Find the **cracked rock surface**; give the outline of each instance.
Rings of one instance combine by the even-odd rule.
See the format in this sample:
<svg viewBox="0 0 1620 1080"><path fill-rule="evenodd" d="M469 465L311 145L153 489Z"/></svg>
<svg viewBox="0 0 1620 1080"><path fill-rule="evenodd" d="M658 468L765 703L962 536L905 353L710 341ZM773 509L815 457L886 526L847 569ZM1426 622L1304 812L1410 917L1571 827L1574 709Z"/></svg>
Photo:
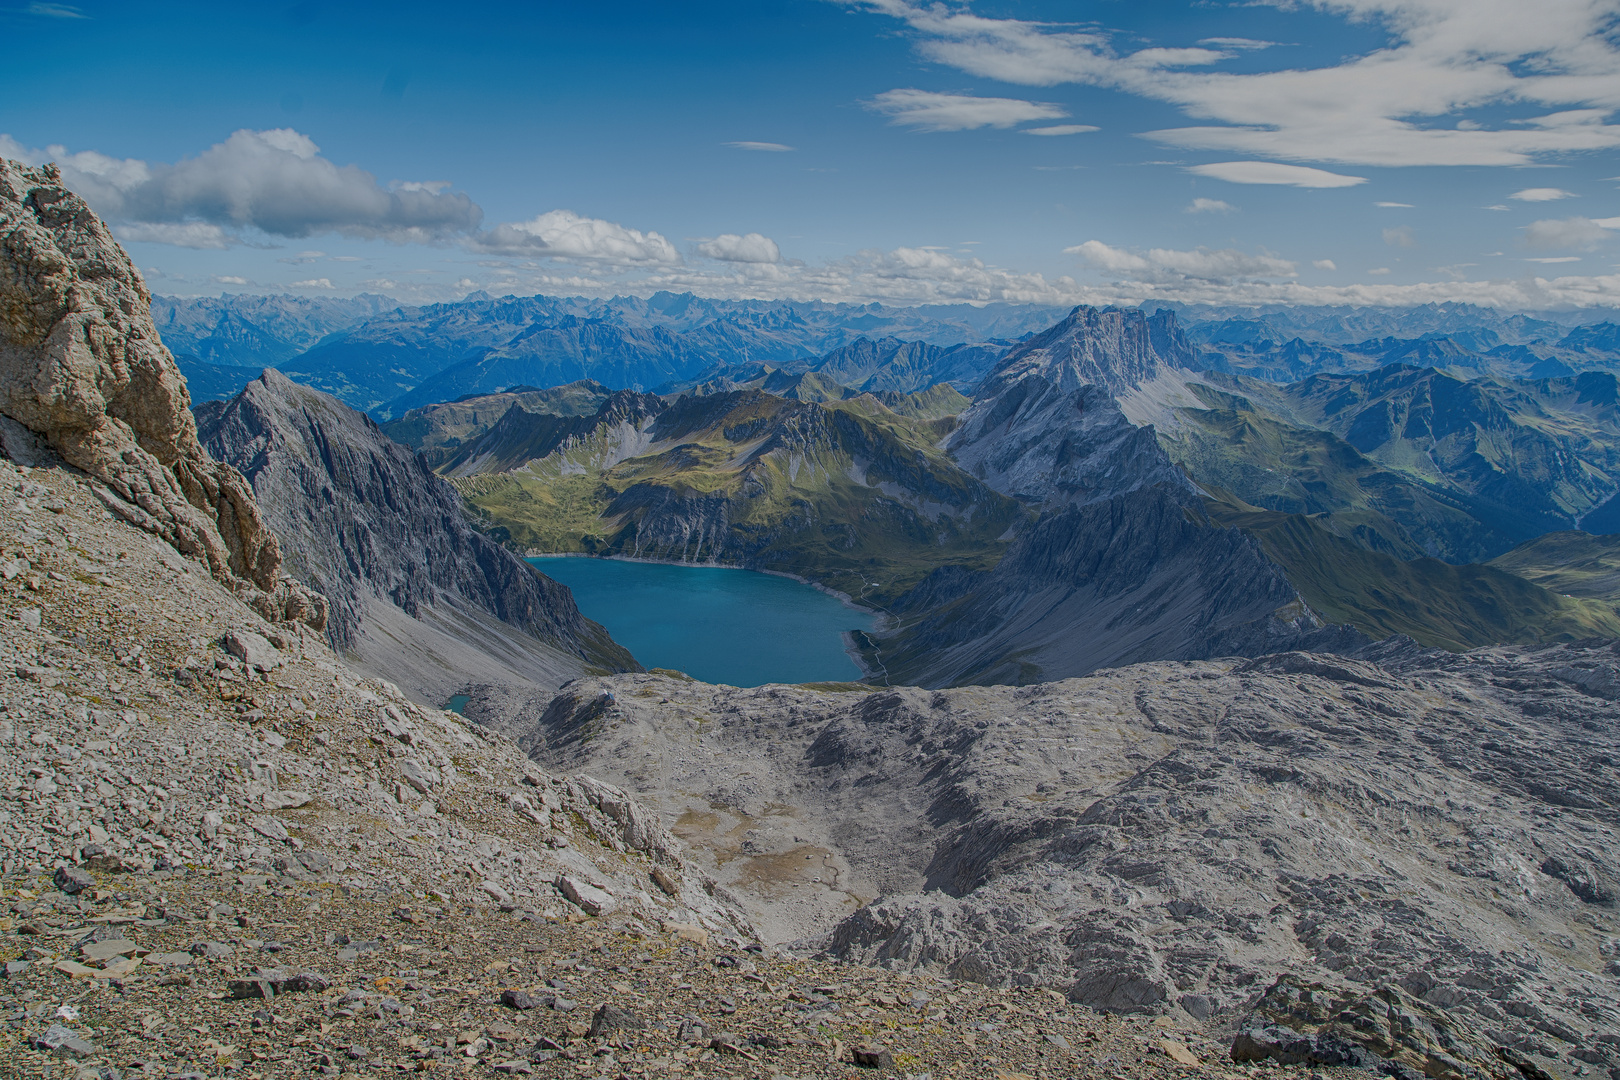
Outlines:
<svg viewBox="0 0 1620 1080"><path fill-rule="evenodd" d="M484 692L466 713L513 737L545 768L584 770L627 789L688 843L688 856L741 899L768 938L843 960L983 982L1049 988L1092 1008L1244 1027L1279 979L1294 979L1308 1000L1347 1001L1335 1010L1277 1005L1254 1022L1279 1014L1390 1056L1398 1046L1418 1072L1486 1074L1514 1054L1542 1069L1620 1068L1620 1048L1604 1035L1620 1030L1620 846L1620 643L1605 641L1447 655L1392 640L1354 659L1296 652L1249 660L1141 664L1040 686L919 690L851 686L726 688L652 674L579 681L550 701Z"/></svg>

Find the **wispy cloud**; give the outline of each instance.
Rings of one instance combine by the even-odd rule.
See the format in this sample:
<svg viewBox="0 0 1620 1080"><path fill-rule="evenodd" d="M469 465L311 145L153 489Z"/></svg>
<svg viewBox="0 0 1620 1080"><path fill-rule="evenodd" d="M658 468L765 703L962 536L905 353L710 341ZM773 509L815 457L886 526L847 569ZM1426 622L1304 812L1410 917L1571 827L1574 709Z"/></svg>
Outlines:
<svg viewBox="0 0 1620 1080"><path fill-rule="evenodd" d="M1382 239L1387 246L1409 248L1416 246L1416 239L1412 227L1403 225L1396 227L1382 229Z"/></svg>
<svg viewBox="0 0 1620 1080"><path fill-rule="evenodd" d="M1386 201L1379 201L1374 204L1380 208L1414 208L1414 204L1400 202Z"/></svg>
<svg viewBox="0 0 1620 1080"><path fill-rule="evenodd" d="M1185 169L1193 174L1240 184L1263 185L1284 185L1305 188L1338 188L1358 185L1366 182L1366 178L1335 173L1316 168L1261 161L1235 161L1189 166Z"/></svg>
<svg viewBox="0 0 1620 1080"><path fill-rule="evenodd" d="M1606 219L1596 220L1579 216L1562 219L1546 219L1535 221L1525 228L1524 240L1528 247L1548 249L1569 248L1591 250L1612 237L1612 230L1620 227L1620 219Z"/></svg>
<svg viewBox="0 0 1620 1080"><path fill-rule="evenodd" d="M1040 136L1063 136L1095 132L1101 129L1096 126L1080 124L1066 124L1023 129L1024 134Z"/></svg>
<svg viewBox="0 0 1620 1080"><path fill-rule="evenodd" d="M1377 166L1531 164L1543 156L1620 148L1620 127L1607 119L1620 101L1620 49L1611 33L1615 6L1599 0L1458 3L1454 0L1311 0L1311 6L1384 29L1388 44L1329 65L1246 73L1206 70L1242 47L1236 40L1210 40L1221 48L1118 49L1108 31L978 15L967 7L896 0L835 0L903 21L923 57L971 74L1017 85L1050 86L1069 83L1102 86L1179 106L1196 124L1150 132L1150 137L1174 146L1293 160ZM1476 117L1481 106L1515 105L1537 113L1489 128ZM1294 0L1255 0L1288 7Z"/></svg>
<svg viewBox="0 0 1620 1080"><path fill-rule="evenodd" d="M1195 199L1184 209L1184 213L1230 213L1236 210L1234 206L1222 200L1200 197Z"/></svg>
<svg viewBox="0 0 1620 1080"><path fill-rule="evenodd" d="M779 153L795 151L795 147L782 143L758 141L733 141L722 144L726 147L750 151Z"/></svg>
<svg viewBox="0 0 1620 1080"><path fill-rule="evenodd" d="M24 14L47 18L70 20L86 20L91 18L77 7L69 5L36 0L23 7Z"/></svg>
<svg viewBox="0 0 1620 1080"><path fill-rule="evenodd" d="M987 127L1008 128L1027 122L1064 118L1068 113L1057 105L1010 98L988 97L942 93L913 89L897 89L881 93L865 104L872 110L889 116L892 123L930 132L960 131Z"/></svg>

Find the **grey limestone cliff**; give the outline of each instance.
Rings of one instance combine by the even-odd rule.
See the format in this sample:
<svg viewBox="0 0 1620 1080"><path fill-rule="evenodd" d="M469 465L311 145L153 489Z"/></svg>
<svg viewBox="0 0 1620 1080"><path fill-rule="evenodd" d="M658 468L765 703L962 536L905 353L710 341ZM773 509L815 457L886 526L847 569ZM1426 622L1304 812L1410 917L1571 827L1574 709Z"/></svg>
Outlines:
<svg viewBox="0 0 1620 1080"><path fill-rule="evenodd" d="M28 461L42 451L53 454L97 480L97 495L122 516L205 563L214 577L235 590L269 618L323 626L326 603L282 574L280 549L240 473L207 457L199 445L185 381L151 321L151 295L127 255L83 200L63 187L55 165L37 169L0 158L0 441L11 458Z"/></svg>
<svg viewBox="0 0 1620 1080"><path fill-rule="evenodd" d="M570 592L467 525L459 496L410 451L387 438L371 419L319 391L299 386L270 368L229 403L211 402L200 408L202 437L208 451L245 473L283 543L290 569L332 600L328 635L335 648L437 706L472 680L551 688L587 670L634 670L634 661L601 627L580 615Z"/></svg>

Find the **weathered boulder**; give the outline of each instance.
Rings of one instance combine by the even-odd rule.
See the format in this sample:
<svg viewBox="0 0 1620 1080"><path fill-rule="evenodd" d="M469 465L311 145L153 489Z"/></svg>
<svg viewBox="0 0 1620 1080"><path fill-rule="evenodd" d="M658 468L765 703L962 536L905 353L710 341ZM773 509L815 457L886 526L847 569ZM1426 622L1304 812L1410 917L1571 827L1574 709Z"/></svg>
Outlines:
<svg viewBox="0 0 1620 1080"><path fill-rule="evenodd" d="M0 158L0 415L20 426L42 446L99 482L98 494L115 512L205 562L216 579L233 587L268 618L324 626L326 601L283 575L278 541L266 527L252 491L238 471L213 460L200 447L185 382L150 317L151 297L134 265L84 200L63 187L55 165L33 168ZM26 438L7 424L7 453Z"/></svg>

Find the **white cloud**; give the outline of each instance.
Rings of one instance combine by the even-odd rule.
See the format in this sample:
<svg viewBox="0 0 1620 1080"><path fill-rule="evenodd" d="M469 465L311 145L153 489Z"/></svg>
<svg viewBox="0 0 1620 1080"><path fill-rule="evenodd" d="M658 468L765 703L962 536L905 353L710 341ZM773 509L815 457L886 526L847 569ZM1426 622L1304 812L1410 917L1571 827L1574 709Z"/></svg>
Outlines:
<svg viewBox="0 0 1620 1080"><path fill-rule="evenodd" d="M1186 170L1198 175L1240 184L1283 185L1317 189L1354 186L1366 182L1366 178L1340 174L1314 168L1261 161L1235 161L1189 166Z"/></svg>
<svg viewBox="0 0 1620 1080"><path fill-rule="evenodd" d="M1370 268L1367 272L1371 276L1383 276L1391 274L1391 269L1387 267Z"/></svg>
<svg viewBox="0 0 1620 1080"><path fill-rule="evenodd" d="M1024 134L1040 136L1062 136L1094 132L1101 130L1097 126L1080 124L1068 124L1029 128L1023 130Z"/></svg>
<svg viewBox="0 0 1620 1080"><path fill-rule="evenodd" d="M249 280L241 276L231 275L217 276L212 279L217 283L227 285L245 286L249 284Z"/></svg>
<svg viewBox="0 0 1620 1080"><path fill-rule="evenodd" d="M795 151L795 147L785 144L773 142L749 141L733 141L722 144L728 147L743 150L763 152L788 152Z"/></svg>
<svg viewBox="0 0 1620 1080"><path fill-rule="evenodd" d="M1388 201L1379 201L1374 204L1380 208L1414 208L1414 204Z"/></svg>
<svg viewBox="0 0 1620 1080"><path fill-rule="evenodd" d="M1330 259L1320 259L1312 261L1312 266L1319 270L1332 271L1336 271L1337 267L1334 261Z"/></svg>
<svg viewBox="0 0 1620 1080"><path fill-rule="evenodd" d="M1583 217L1571 217L1566 219L1544 219L1533 222L1525 229L1525 243L1530 247L1543 249L1574 248L1590 250L1609 238L1611 227L1608 222L1620 223L1620 219L1605 219L1601 221Z"/></svg>
<svg viewBox="0 0 1620 1080"><path fill-rule="evenodd" d="M322 277L292 282L289 287L294 288L299 288L329 290L334 289L334 285L329 278Z"/></svg>
<svg viewBox="0 0 1620 1080"><path fill-rule="evenodd" d="M1541 264L1558 264L1583 261L1581 256L1560 256L1556 257L1539 257L1527 258L1523 261Z"/></svg>
<svg viewBox="0 0 1620 1080"><path fill-rule="evenodd" d="M1151 249L1141 254L1110 246L1097 240L1091 240L1063 250L1065 254L1078 255L1100 269L1124 274L1139 280L1160 281L1188 278L1212 281L1228 281L1236 279L1292 277L1296 271L1296 263L1267 255L1252 255L1233 249L1215 250L1204 248L1188 251L1169 249Z"/></svg>
<svg viewBox="0 0 1620 1080"><path fill-rule="evenodd" d="M584 217L568 210L553 210L526 222L498 224L494 229L474 234L464 242L470 249L489 254L556 258L623 265L674 265L682 261L678 251L668 239L656 232L643 232L603 220Z"/></svg>
<svg viewBox="0 0 1620 1080"><path fill-rule="evenodd" d="M866 103L867 107L890 117L892 123L932 132L968 130L985 127L1008 128L1027 122L1062 118L1068 114L1060 106L1009 98L994 98L932 92L915 89L895 89L880 94Z"/></svg>
<svg viewBox="0 0 1620 1080"><path fill-rule="evenodd" d="M1578 197L1573 193L1559 188L1543 187L1522 189L1508 197L1512 199L1525 202L1540 202L1553 201Z"/></svg>
<svg viewBox="0 0 1620 1080"><path fill-rule="evenodd" d="M1234 212L1237 208L1222 200L1199 197L1193 200L1185 209L1184 213L1227 213Z"/></svg>
<svg viewBox="0 0 1620 1080"><path fill-rule="evenodd" d="M722 234L713 239L699 243L697 249L699 253L709 258L721 261L745 263L777 263L781 261L781 254L778 245L771 239L757 232L752 232L744 235Z"/></svg>
<svg viewBox="0 0 1620 1080"><path fill-rule="evenodd" d="M1386 37L1384 45L1324 66L1283 68L1246 74L1196 70L1228 58L1238 43L1213 41L1224 49L1117 49L1108 31L977 15L967 8L899 0L837 0L904 21L924 57L975 75L1020 85L1049 86L1070 83L1108 87L1179 106L1196 125L1150 132L1150 136L1169 145L1293 160L1365 165L1525 165L1543 156L1620 148L1620 127L1607 119L1620 104L1620 51L1611 32L1616 13L1612 0L1305 0L1324 13L1375 26ZM1476 112L1486 106L1515 106L1515 118L1487 128ZM1290 8L1302 0L1254 0Z"/></svg>
<svg viewBox="0 0 1620 1080"><path fill-rule="evenodd" d="M70 152L60 145L41 150L24 148L8 136L0 135L0 153L36 164L53 159L61 168L64 182L110 222L131 229L122 234L134 239L194 247L219 247L235 241L243 229L283 237L303 237L332 232L401 243L439 240L476 229L483 213L465 194L446 192L440 183L398 184L391 191L379 186L374 176L352 165L340 167L320 156L317 144L294 129L240 130L198 155L170 165L114 158L92 151Z"/></svg>
<svg viewBox="0 0 1620 1080"><path fill-rule="evenodd" d="M1382 229L1382 239L1387 246L1409 248L1416 246L1415 236L1411 227L1403 226Z"/></svg>

